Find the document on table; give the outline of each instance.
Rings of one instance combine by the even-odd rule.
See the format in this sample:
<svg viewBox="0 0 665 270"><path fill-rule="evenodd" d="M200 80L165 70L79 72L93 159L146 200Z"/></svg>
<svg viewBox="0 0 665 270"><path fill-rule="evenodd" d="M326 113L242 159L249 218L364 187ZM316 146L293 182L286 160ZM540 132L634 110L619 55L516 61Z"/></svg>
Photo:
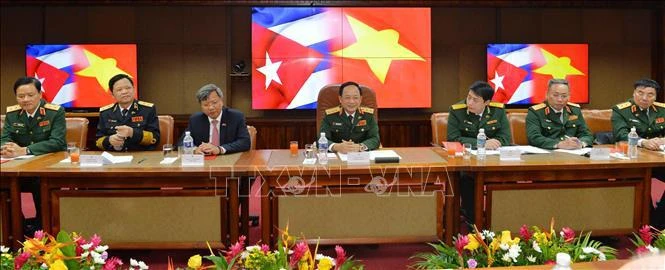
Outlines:
<svg viewBox="0 0 665 270"><path fill-rule="evenodd" d="M518 145L516 146L503 146L500 148L505 149L518 149L520 150L522 154L547 154L551 153L547 150L529 145Z"/></svg>
<svg viewBox="0 0 665 270"><path fill-rule="evenodd" d="M393 150L375 150L369 152L370 154L370 160L375 160L376 157L397 157L401 160L402 158ZM346 154L341 153L337 153L338 157L339 155L340 160L346 162L348 158Z"/></svg>
<svg viewBox="0 0 665 270"><path fill-rule="evenodd" d="M561 149L557 149L553 151L567 153L577 155L584 155L590 152L592 148L583 148L579 149L571 150Z"/></svg>
<svg viewBox="0 0 665 270"><path fill-rule="evenodd" d="M23 156L19 156L11 158L7 158L1 157L0 160L4 161L15 160L22 160L29 159L35 156L33 155L21 155Z"/></svg>
<svg viewBox="0 0 665 270"><path fill-rule="evenodd" d="M128 156L115 156L105 151L100 155L102 156L104 160L104 164L113 164L126 163L130 163L134 157L130 155Z"/></svg>

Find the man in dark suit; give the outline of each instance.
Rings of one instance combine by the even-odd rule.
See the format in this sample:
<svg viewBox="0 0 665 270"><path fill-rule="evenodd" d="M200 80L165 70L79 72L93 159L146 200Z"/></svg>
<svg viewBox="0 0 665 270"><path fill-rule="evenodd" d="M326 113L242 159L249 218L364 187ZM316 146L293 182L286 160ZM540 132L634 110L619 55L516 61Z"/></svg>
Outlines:
<svg viewBox="0 0 665 270"><path fill-rule="evenodd" d="M223 94L220 88L213 84L208 84L198 90L196 97L201 107L201 112L194 113L190 118L186 131L190 131L192 137L196 146L195 153L202 153L208 155L219 155L247 151L250 149L250 136L246 126L244 115L242 112L232 109L223 106ZM184 131L177 144L181 146L185 135Z"/></svg>

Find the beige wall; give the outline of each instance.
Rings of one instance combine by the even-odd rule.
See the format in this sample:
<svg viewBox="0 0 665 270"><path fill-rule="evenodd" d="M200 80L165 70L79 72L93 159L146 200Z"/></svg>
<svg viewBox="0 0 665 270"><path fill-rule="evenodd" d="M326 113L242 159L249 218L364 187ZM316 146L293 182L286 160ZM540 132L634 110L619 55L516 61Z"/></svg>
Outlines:
<svg viewBox="0 0 665 270"><path fill-rule="evenodd" d="M12 88L13 81L24 73L24 46L29 43L138 43L139 83L141 99L157 103L159 114L188 114L199 109L192 93L204 84L212 82L226 89L226 102L243 111L250 117L313 117L315 112L251 111L251 84L247 78L228 78L230 66L239 59L251 64L250 6L146 6L64 6L2 7L1 15L0 80L1 108L15 103ZM432 45L433 65L432 92L433 108L406 111L422 115L438 111L446 111L448 106L466 95L466 88L472 81L485 78L485 47L487 43L501 42L550 43L589 43L591 101L586 108L607 108L625 99L630 95L632 82L638 78L652 76L653 38L651 9L499 8L460 8L436 7L432 10ZM403 110L389 110L381 116L398 118L405 114Z"/></svg>

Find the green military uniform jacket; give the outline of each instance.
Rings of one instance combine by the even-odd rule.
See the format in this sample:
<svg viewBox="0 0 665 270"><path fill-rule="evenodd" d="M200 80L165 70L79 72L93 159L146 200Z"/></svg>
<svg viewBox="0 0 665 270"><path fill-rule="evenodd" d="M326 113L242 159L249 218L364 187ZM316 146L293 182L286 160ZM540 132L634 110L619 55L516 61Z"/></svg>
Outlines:
<svg viewBox="0 0 665 270"><path fill-rule="evenodd" d="M526 121L527 138L530 145L546 149L554 149L556 144L566 139L566 136L578 138L581 142L587 146L593 145L593 136L586 124L579 105L570 102L563 108L562 113L556 113L552 107L545 102L530 107L527 114ZM563 123L561 120L561 114L563 114Z"/></svg>
<svg viewBox="0 0 665 270"><path fill-rule="evenodd" d="M343 139L347 141L351 140L355 143L363 143L368 149L366 150L373 150L378 148L380 144L378 125L374 117L374 110L366 107L361 107L357 110L353 119L353 123L348 119L346 114L341 106L325 110L326 115L323 120L320 132L324 132L329 140L333 143L341 143Z"/></svg>
<svg viewBox="0 0 665 270"><path fill-rule="evenodd" d="M611 119L615 141L628 141L628 134L633 126L636 128L636 131L641 138L648 139L656 137L665 137L665 103L655 102L648 109L649 111L647 116L647 110L643 110L633 102L631 98L629 101L615 105L613 108Z"/></svg>
<svg viewBox="0 0 665 270"><path fill-rule="evenodd" d="M465 100L451 106L449 110L448 126L447 131L447 140L452 141L459 142L463 144L470 143L475 149L479 130L483 128L488 139L496 139L504 146L511 144L511 138L510 127L503 104L498 102L491 102L484 110L482 117L476 114L469 112Z"/></svg>
<svg viewBox="0 0 665 270"><path fill-rule="evenodd" d="M21 109L20 105L15 105L7 107L5 121L0 140L0 145L4 144L8 142L13 142L22 147L27 147L32 154L36 155L40 155L53 152L64 151L66 148L66 125L64 108L58 105L48 103L42 99L39 106L32 119L29 119L27 112Z"/></svg>
<svg viewBox="0 0 665 270"><path fill-rule="evenodd" d="M111 151L115 151L114 147L109 143L109 136L116 134L115 127L125 125L133 128L133 136L126 139L122 150L134 151L137 150L154 150L160 138L159 122L154 104L147 102L134 100L133 104L129 106L127 115L123 117L120 106L116 103L105 106L100 108L100 115L96 135L96 145L99 149Z"/></svg>

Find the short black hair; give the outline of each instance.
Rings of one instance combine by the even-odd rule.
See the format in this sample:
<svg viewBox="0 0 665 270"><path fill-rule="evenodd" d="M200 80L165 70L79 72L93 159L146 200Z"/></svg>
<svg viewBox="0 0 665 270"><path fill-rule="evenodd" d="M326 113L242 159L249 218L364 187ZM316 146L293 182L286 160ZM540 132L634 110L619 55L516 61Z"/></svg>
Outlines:
<svg viewBox="0 0 665 270"><path fill-rule="evenodd" d="M494 90L487 82L481 81L474 81L469 88L470 91L479 96L483 98L483 101L486 101L491 100L494 94Z"/></svg>
<svg viewBox="0 0 665 270"><path fill-rule="evenodd" d="M348 81L343 83L342 83L339 88L339 96L342 96L343 94L343 89L348 86L355 86L359 89L359 93L362 97L362 89L358 83L352 81Z"/></svg>
<svg viewBox="0 0 665 270"><path fill-rule="evenodd" d="M33 77L19 77L15 82L13 88L15 94L16 96L16 92L19 87L24 85L33 84L39 93L40 91L41 93L41 82L37 79Z"/></svg>
<svg viewBox="0 0 665 270"><path fill-rule="evenodd" d="M131 85L134 86L134 85L133 81L129 75L125 74L118 74L114 76L109 80L109 89L112 93L113 91L113 85L118 81L122 79L128 79Z"/></svg>
<svg viewBox="0 0 665 270"><path fill-rule="evenodd" d="M657 81L653 80L654 79L642 78L644 79L637 80L634 84L634 89L636 89L639 87L651 87L658 91L660 90L660 86Z"/></svg>

